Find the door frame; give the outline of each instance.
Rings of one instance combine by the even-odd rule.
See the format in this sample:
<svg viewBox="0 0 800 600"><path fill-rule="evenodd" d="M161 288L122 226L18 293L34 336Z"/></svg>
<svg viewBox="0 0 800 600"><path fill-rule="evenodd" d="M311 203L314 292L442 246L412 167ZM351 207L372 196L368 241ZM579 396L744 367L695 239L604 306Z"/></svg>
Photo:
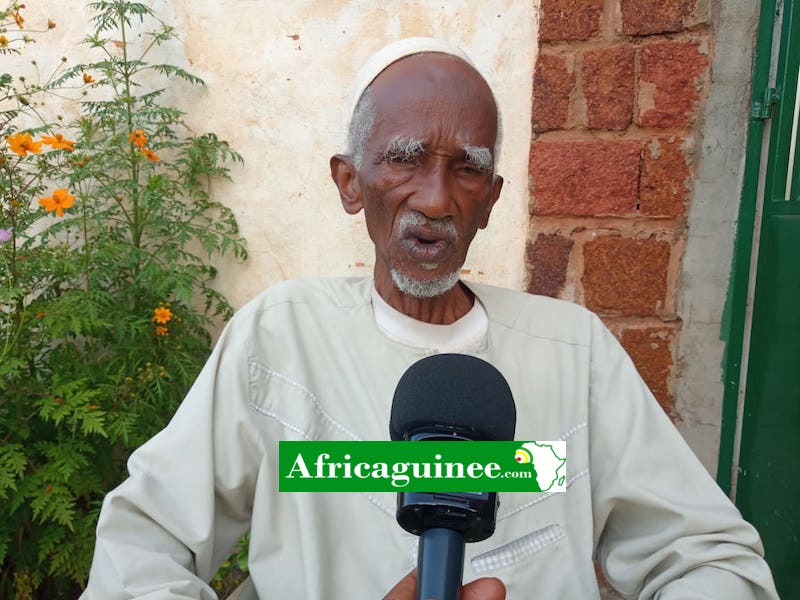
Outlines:
<svg viewBox="0 0 800 600"><path fill-rule="evenodd" d="M767 162L776 150L778 136L770 136L773 121L778 131L790 108L787 102L782 102L782 90L774 83L785 78L785 74L778 71L782 57L775 56L781 48L787 48L791 31L789 25L794 11L800 10L800 0L762 0L752 74L751 109L748 124L748 133L742 190L727 304L723 321L722 333L727 339L723 376L724 388L717 481L721 488L735 501L748 366L746 347L749 351L753 299L755 291L762 221L761 217L765 194L771 194L775 168ZM782 19L775 18L780 11Z"/></svg>

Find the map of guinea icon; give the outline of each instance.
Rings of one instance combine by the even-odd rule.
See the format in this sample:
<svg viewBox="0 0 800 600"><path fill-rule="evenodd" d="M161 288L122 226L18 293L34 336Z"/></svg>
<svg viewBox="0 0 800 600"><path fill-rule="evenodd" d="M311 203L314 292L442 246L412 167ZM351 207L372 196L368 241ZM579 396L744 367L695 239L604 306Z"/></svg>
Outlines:
<svg viewBox="0 0 800 600"><path fill-rule="evenodd" d="M566 441L561 441L531 442L523 443L521 448L515 450L515 461L520 464L530 464L536 472L536 480L541 492L562 492L566 490Z"/></svg>

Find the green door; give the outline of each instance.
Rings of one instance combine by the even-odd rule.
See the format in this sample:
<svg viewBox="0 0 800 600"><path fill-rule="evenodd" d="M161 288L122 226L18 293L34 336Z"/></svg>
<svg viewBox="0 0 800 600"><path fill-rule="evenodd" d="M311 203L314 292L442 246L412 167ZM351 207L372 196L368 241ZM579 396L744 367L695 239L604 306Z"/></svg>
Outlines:
<svg viewBox="0 0 800 600"><path fill-rule="evenodd" d="M762 94L763 103L754 105L755 118L771 117L766 171L760 173L764 188L750 339L741 423L741 439L738 470L735 476L735 501L745 517L757 527L764 542L766 555L782 598L800 598L800 173L797 143L800 97L797 92L800 63L800 0L786 0L782 5L780 43L775 81ZM774 12L775 0L766 3ZM774 100L774 112L768 109Z"/></svg>

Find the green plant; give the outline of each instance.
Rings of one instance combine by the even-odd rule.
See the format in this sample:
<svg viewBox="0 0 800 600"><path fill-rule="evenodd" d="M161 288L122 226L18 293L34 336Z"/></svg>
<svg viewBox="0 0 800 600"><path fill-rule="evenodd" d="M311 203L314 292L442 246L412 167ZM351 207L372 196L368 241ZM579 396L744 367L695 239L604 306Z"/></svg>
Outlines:
<svg viewBox="0 0 800 600"><path fill-rule="evenodd" d="M124 478L127 455L166 424L211 350L209 330L214 318L228 318L233 311L224 297L209 285L215 274L211 258L231 252L242 260L247 255L232 212L211 197L211 182L229 177L229 166L242 158L213 133L196 135L187 127L184 112L163 102L164 88L150 89L150 82L168 80L191 86L203 83L177 65L147 63L149 52L176 36L172 28L159 21L147 5L120 0L93 1L93 32L84 40L98 56L98 61L68 67L64 61L51 76L32 85L9 74L0 76L0 356L0 597L70 597L86 580L94 543L95 524L102 496ZM80 102L82 116L67 125L44 116L55 102ZM0 23L22 27L19 3L13 2L0 15ZM0 50L9 50L7 37L1 36Z"/></svg>
<svg viewBox="0 0 800 600"><path fill-rule="evenodd" d="M249 555L248 549L250 537L248 532L238 541L231 555L222 563L211 584L220 598L227 598L247 578L249 571L248 561Z"/></svg>

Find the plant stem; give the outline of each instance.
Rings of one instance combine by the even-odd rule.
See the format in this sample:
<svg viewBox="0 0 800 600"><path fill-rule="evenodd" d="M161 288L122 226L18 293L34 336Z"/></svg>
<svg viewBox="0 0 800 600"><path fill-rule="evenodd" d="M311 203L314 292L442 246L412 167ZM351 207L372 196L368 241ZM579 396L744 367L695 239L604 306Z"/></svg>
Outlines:
<svg viewBox="0 0 800 600"><path fill-rule="evenodd" d="M140 203L138 182L139 178L138 158L133 140L130 144L130 180L133 184L131 188L132 215L131 242L137 251L133 271L133 280L137 281L141 270L139 250L142 242L143 224ZM122 45L122 61L121 70L124 86L125 117L128 133L134 132L133 111L133 99L131 89L131 67L128 56L127 33L125 22L124 7L120 6L117 11ZM136 293L133 299L135 307L139 308L141 294Z"/></svg>

